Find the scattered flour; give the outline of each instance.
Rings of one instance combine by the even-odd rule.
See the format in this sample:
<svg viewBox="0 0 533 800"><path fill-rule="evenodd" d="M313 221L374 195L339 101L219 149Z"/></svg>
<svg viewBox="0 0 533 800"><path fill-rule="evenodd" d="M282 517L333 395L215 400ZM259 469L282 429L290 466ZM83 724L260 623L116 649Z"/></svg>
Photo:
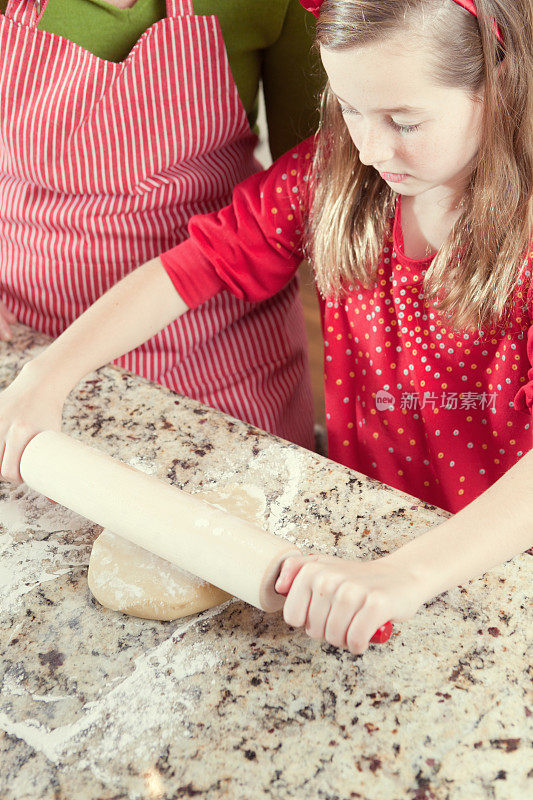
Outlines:
<svg viewBox="0 0 533 800"><path fill-rule="evenodd" d="M61 544L52 536L43 541L39 539L39 532L51 533L79 532L91 528L91 523L62 506L53 504L46 498L26 488L22 492L18 487L8 490L6 499L0 500L0 615L4 618L15 613L23 602L22 598L40 584L54 580L76 568L87 564L87 548L83 541L78 544Z"/></svg>
<svg viewBox="0 0 533 800"><path fill-rule="evenodd" d="M132 457L134 458L129 458L127 463L131 466L147 475L152 475L157 472L157 468L152 461L148 461L144 458L140 457Z"/></svg>
<svg viewBox="0 0 533 800"><path fill-rule="evenodd" d="M213 480L213 489L220 498L234 498L236 491L240 491L248 500L243 506L249 505L249 499L255 499L256 505L252 521L272 533L290 541L296 541L296 537L290 535L297 525L285 519L292 515L294 504L299 492L303 478L307 459L306 453L288 448L284 452L283 461L280 465L279 445L269 445L252 458L247 466L247 482L238 486L234 485L235 471L221 472L217 474L216 484ZM267 512L267 500L262 486L266 484L265 475L274 478L278 477L283 488L281 494L270 503L268 509L268 518L264 519ZM204 488L201 492L211 504L224 508L208 497L209 491ZM239 515L239 510L236 505L231 511Z"/></svg>
<svg viewBox="0 0 533 800"><path fill-rule="evenodd" d="M188 735L182 726L184 714L189 713L197 706L197 698L182 683L195 674L213 672L225 660L224 641L220 641L221 650L217 653L200 641L184 647L174 639L200 623L219 614L235 601L231 600L221 606L209 610L178 626L164 642L135 659L133 672L127 677L118 681L111 689L104 687L101 697L84 705L80 718L70 724L60 726L52 730L31 716L23 721L12 720L6 712L0 712L0 727L9 734L20 738L56 765L75 753L79 769L89 768L99 780L108 781L113 777L96 765L110 763L117 754L127 753L129 759L142 763L150 758L153 745L152 731L164 729L167 736L184 737ZM11 693L21 694L20 684L14 687L12 679L2 686L2 694ZM50 698L34 694L34 701L54 702L64 698Z"/></svg>
<svg viewBox="0 0 533 800"><path fill-rule="evenodd" d="M197 641L189 644L174 641L192 627L223 612L235 599L178 625L166 641L135 659L132 673L123 679L119 678L104 687L100 697L85 704L78 719L72 723L51 729L30 713L26 720L14 720L4 711L0 711L0 727L8 733L20 738L56 765L72 755L77 755L79 769L90 769L97 778L105 782L113 778L104 771L117 754L127 752L129 758L140 763L150 760L153 737L150 732L164 728L168 736L185 737L189 735L183 725L184 715L192 713L198 701L185 682L194 675L213 672L224 662L226 642L218 639L216 651ZM55 579L81 563L74 547L33 540L22 542L14 541L13 535L29 527L24 509L19 503L0 503L0 523L9 533L0 536L1 592L0 611L3 615L39 583ZM247 483L238 487L243 495L254 500L253 520L275 535L294 541L293 507L299 492L306 461L306 455L288 448L283 463L279 463L279 446L263 449L249 464ZM35 703L35 715L44 703L58 702L69 698L29 694L23 687L22 676L6 675L2 688L4 694L28 694ZM279 475L282 486L281 494L270 503L266 520L265 472ZM235 496L235 472L227 472L228 487L221 486L225 476L217 476L216 491L220 498L226 490L228 496ZM156 472L152 464L143 459L132 459L130 465L148 474ZM68 530L70 513L61 508L62 530ZM203 691L208 691L209 682L202 678ZM72 514L77 530L81 519ZM42 497L49 514L51 505ZM31 498L34 515L36 498Z"/></svg>
<svg viewBox="0 0 533 800"><path fill-rule="evenodd" d="M7 531L11 533L17 533L28 529L30 526L27 519L25 504L20 501L13 501L5 500L0 502L0 525Z"/></svg>
<svg viewBox="0 0 533 800"><path fill-rule="evenodd" d="M29 539L25 541L15 541L13 536L7 533L0 533L0 616L5 619L8 615L12 615L20 606L24 596L42 583L52 581L76 568L87 564L87 552L84 546L63 545L48 541Z"/></svg>
<svg viewBox="0 0 533 800"><path fill-rule="evenodd" d="M304 451L288 449L285 454L283 466L288 474L283 482L284 490L270 505L270 512L267 523L270 532L294 542L294 538L287 535L296 528L295 522L287 522L287 518L292 516L295 501L298 495L308 457ZM274 452L279 459L279 449L276 445L263 450L258 458L258 462L263 455L264 461L271 462Z"/></svg>

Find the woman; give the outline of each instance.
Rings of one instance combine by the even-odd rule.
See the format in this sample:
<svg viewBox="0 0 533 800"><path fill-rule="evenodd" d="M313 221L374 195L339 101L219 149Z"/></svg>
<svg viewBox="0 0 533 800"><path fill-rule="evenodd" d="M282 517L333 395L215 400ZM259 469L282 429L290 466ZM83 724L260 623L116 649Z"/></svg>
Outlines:
<svg viewBox="0 0 533 800"><path fill-rule="evenodd" d="M263 80L274 157L314 130L315 88L322 78L307 57L312 33L297 0L266 2L199 0L67 0L0 0L0 108L0 288L4 307L0 311L2 336L9 336L8 324L16 319L55 338L99 296L138 265L184 240L190 216L219 208L229 201L233 186L258 169L253 153L257 139L253 130L258 83ZM186 320L171 324L150 341L116 362L128 369L305 446L313 445L311 401L303 319L295 280L276 297L257 306L237 300L225 292Z"/></svg>

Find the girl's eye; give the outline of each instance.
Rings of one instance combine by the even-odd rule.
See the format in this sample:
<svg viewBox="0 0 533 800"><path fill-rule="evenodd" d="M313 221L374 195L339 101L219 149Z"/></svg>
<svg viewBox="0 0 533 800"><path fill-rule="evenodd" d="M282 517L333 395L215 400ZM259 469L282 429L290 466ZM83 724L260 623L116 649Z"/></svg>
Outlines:
<svg viewBox="0 0 533 800"><path fill-rule="evenodd" d="M398 131L402 133L410 133L416 131L420 128L421 123L412 125L401 125L397 123L391 119L390 123L394 130Z"/></svg>
<svg viewBox="0 0 533 800"><path fill-rule="evenodd" d="M390 124L393 129L401 133L411 133L416 131L421 127L421 123L410 125L401 125L397 123L392 119L390 119ZM340 111L343 116L358 116L359 112L354 109L350 107L340 105Z"/></svg>

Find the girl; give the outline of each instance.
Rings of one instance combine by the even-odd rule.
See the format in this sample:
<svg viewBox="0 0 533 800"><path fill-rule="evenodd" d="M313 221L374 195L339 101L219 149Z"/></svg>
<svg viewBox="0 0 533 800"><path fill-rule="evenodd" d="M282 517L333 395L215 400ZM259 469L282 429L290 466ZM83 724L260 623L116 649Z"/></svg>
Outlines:
<svg viewBox="0 0 533 800"><path fill-rule="evenodd" d="M112 290L40 356L26 366L0 399L1 434L5 442L2 475L15 480L23 447L38 430L59 427L64 396L84 374L151 335L159 327L224 288L247 300L263 300L281 289L293 275L305 251L312 258L322 296L328 430L331 457L458 514L389 555L368 563L313 556L286 560L276 586L285 595L285 621L352 653L364 652L373 633L387 620L408 620L425 601L524 550L531 542L533 479L530 418L533 405L533 285L531 277L533 142L533 90L532 9L529 0L440 0L325 0L320 10L316 36L328 77L319 136L295 148L266 172L252 177L235 190L232 204L218 213L192 219L187 241L141 267Z"/></svg>
<svg viewBox="0 0 533 800"><path fill-rule="evenodd" d="M0 335L9 339L9 324L16 319L55 338L107 289L143 262L184 240L190 216L221 208L229 202L233 187L260 168L254 157L258 88L263 83L272 153L277 157L316 130L316 92L323 81L310 56L312 36L299 0L223 0L0 0ZM119 362L128 369L310 448L314 441L304 322L296 282L292 280L278 296L254 307L223 292L183 320L174 322ZM257 338L263 341L261 349L252 344Z"/></svg>

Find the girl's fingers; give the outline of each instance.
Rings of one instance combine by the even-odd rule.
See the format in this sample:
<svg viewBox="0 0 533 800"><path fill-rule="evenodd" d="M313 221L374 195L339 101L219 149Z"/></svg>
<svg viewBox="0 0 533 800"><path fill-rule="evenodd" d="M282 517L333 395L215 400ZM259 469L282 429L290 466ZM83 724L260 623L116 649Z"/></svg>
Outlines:
<svg viewBox="0 0 533 800"><path fill-rule="evenodd" d="M312 594L309 586L303 586L298 590L293 583L285 602L283 610L283 616L286 623L294 627L302 627L305 623L307 616L308 609Z"/></svg>
<svg viewBox="0 0 533 800"><path fill-rule="evenodd" d="M295 556L291 556L284 561L279 575L275 585L275 591L282 595L287 595L296 576L304 565L306 563L317 560L319 556L303 556L299 557Z"/></svg>
<svg viewBox="0 0 533 800"><path fill-rule="evenodd" d="M283 614L286 623L295 627L302 627L306 623L309 605L312 597L312 587L313 579L320 568L315 561L303 564L293 581L287 596L284 607Z"/></svg>
<svg viewBox="0 0 533 800"><path fill-rule="evenodd" d="M8 434L5 444L5 449L3 454L1 470L2 478L12 483L17 485L23 482L20 472L20 463L22 454L25 448L33 436L27 432L23 435L19 434L17 438L12 437Z"/></svg>
<svg viewBox="0 0 533 800"><path fill-rule="evenodd" d="M347 633L354 616L363 604L363 597L360 589L352 584L344 582L338 588L332 602L332 606L325 629L324 636L325 640L334 646L341 648L347 648Z"/></svg>
<svg viewBox="0 0 533 800"><path fill-rule="evenodd" d="M339 559L324 556L306 557L287 558L276 584L276 590L287 595L284 610L284 620L293 627L305 626L307 634L314 639L324 639L334 646L347 649L354 654L361 654L367 649L372 637L391 617L391 599L383 590L369 585L368 571L358 567L357 563L340 565Z"/></svg>
<svg viewBox="0 0 533 800"><path fill-rule="evenodd" d="M347 630L346 641L347 648L354 654L361 654L367 649L371 638L374 634L390 617L390 613L385 608L384 602L382 598L375 594L368 595L360 609L354 616Z"/></svg>
<svg viewBox="0 0 533 800"><path fill-rule="evenodd" d="M342 579L337 576L326 573L321 573L316 576L311 589L311 599L308 609L306 623L306 631L309 636L314 639L325 639L325 631L331 609L332 601L339 584Z"/></svg>

